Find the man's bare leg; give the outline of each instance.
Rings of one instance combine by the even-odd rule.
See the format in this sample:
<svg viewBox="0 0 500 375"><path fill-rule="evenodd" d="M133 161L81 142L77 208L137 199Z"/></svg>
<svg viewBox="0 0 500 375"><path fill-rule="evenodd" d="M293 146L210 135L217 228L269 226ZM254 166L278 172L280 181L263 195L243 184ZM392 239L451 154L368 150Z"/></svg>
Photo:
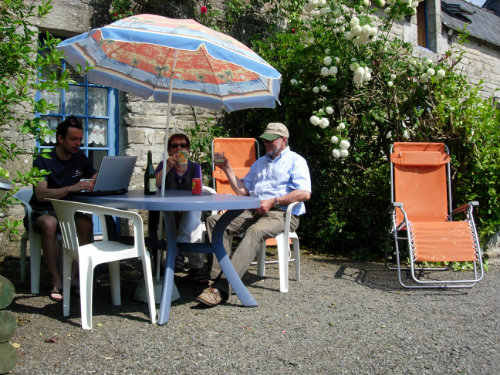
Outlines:
<svg viewBox="0 0 500 375"><path fill-rule="evenodd" d="M59 270L59 259L60 251L57 236L57 220L54 216L48 215L41 215L36 220L36 225L40 228L42 240L42 246L45 262L51 278L52 288L62 289L62 279Z"/></svg>

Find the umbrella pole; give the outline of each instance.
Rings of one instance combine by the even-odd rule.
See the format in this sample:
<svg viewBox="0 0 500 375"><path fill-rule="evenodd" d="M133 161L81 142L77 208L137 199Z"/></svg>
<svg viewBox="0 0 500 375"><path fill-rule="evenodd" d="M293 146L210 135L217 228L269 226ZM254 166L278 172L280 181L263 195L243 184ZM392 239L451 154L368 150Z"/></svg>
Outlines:
<svg viewBox="0 0 500 375"><path fill-rule="evenodd" d="M178 50L174 50L174 59L171 71L170 77L169 88L169 92L167 112L166 135L164 144L163 161L163 170L162 177L161 192L161 196L164 196L165 190L166 172L165 174L166 168L168 147L169 129L171 110L172 91L173 85L174 75L177 59L178 54Z"/></svg>

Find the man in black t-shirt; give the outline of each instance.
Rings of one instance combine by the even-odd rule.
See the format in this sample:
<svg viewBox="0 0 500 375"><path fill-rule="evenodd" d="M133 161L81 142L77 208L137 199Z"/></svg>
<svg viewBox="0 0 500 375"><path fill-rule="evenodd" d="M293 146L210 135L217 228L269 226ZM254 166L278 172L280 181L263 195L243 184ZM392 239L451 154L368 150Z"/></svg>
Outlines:
<svg viewBox="0 0 500 375"><path fill-rule="evenodd" d="M62 279L58 269L60 251L57 236L57 230L58 222L51 204L46 198L62 199L74 192L93 189L93 183L80 180L85 179L95 179L98 174L80 147L83 139L83 126L78 118L71 116L59 124L56 131L56 145L50 154L50 158L38 156L32 164L40 170L44 169L50 173L34 187L34 193L31 202L33 208L32 217L36 230L40 232L42 237L42 247L46 265L51 276L52 287L49 295L51 299L58 302L62 300ZM92 242L93 228L91 217L80 215L75 218L80 245ZM72 285L77 286L77 280L72 276ZM76 267L74 263L72 275L76 275Z"/></svg>

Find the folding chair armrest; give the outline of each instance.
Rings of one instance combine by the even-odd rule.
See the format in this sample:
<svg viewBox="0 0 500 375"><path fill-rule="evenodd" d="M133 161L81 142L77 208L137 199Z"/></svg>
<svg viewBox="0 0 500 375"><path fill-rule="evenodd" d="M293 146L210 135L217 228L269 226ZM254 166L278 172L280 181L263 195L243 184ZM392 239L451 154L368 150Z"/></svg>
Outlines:
<svg viewBox="0 0 500 375"><path fill-rule="evenodd" d="M399 202L392 202L391 205L390 203L386 209L386 211L390 213L394 211L396 207L403 207L403 204Z"/></svg>
<svg viewBox="0 0 500 375"><path fill-rule="evenodd" d="M472 212L473 207L475 207L479 206L479 202L477 201L470 201L470 202L463 204L452 211L452 214L463 213L469 210Z"/></svg>

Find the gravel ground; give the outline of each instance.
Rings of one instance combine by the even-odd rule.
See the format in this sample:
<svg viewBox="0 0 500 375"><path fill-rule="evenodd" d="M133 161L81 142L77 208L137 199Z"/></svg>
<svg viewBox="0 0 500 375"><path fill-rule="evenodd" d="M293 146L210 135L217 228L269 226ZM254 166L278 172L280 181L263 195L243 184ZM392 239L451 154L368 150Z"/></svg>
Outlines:
<svg viewBox="0 0 500 375"><path fill-rule="evenodd" d="M176 274L176 282L182 295L181 299L173 303L169 322L164 326L150 325L146 304L134 301L133 296L136 283L141 276L129 264L122 273L122 307L111 306L105 276L100 278L94 289L93 331L81 330L78 302L73 298L70 318L62 318L61 305L52 302L46 295L35 296L28 294L28 286L19 284L16 259L7 260L0 264L0 272L12 280L18 293L15 300L9 307L18 318L18 328L12 342L19 344L17 365L10 374L371 374L465 374L498 375L500 371L500 267L491 266L484 280L469 290L405 290L399 287L395 271L386 270L382 264L304 255L301 262L303 279L299 282L291 280L289 294L280 294L277 265L268 265L266 278L257 278L255 268L251 268L244 281L260 306L245 309L234 295L227 304L210 309L202 307L194 300L201 288L187 283L184 273Z"/></svg>

